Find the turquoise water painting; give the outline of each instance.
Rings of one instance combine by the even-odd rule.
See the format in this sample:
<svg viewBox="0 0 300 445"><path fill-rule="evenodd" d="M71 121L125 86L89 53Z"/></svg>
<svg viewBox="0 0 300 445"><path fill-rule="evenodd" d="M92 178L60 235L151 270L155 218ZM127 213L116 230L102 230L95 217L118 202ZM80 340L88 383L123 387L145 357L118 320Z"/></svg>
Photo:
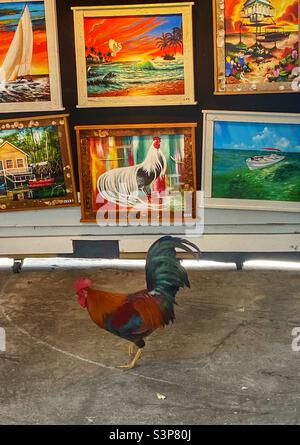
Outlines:
<svg viewBox="0 0 300 445"><path fill-rule="evenodd" d="M219 121L214 124L212 198L286 201L300 201L300 124L279 124L275 123L235 122Z"/></svg>

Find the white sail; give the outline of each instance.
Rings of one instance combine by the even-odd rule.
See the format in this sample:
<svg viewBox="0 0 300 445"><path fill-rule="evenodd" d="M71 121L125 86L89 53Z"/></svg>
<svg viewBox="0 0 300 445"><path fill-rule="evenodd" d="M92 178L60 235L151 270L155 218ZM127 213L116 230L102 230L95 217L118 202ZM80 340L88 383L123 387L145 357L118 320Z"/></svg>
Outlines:
<svg viewBox="0 0 300 445"><path fill-rule="evenodd" d="M20 19L12 41L1 68L1 82L14 81L19 77L29 75L31 66L33 49L33 34L31 17L27 4Z"/></svg>

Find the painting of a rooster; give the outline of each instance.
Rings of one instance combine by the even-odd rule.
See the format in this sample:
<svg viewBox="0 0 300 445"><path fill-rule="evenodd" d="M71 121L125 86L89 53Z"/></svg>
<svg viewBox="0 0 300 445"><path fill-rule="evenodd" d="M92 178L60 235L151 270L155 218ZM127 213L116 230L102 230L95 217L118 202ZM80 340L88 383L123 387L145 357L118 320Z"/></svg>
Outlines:
<svg viewBox="0 0 300 445"><path fill-rule="evenodd" d="M201 252L198 247L187 240L175 237L165 236L154 243L148 251L145 270L147 287L142 290L128 294L109 292L93 289L91 281L85 278L80 279L74 284L80 306L87 309L92 320L101 328L130 342L130 353L132 354L135 345L137 350L131 362L120 367L130 369L134 368L141 356L145 343L144 339L157 329L175 321L174 307L176 295L179 289L190 285L187 273L176 256L176 247L199 257Z"/></svg>
<svg viewBox="0 0 300 445"><path fill-rule="evenodd" d="M98 184L98 189L103 198L110 202L120 205L135 205L139 203L143 203L143 200L139 196L139 192L142 191L146 195L150 194L149 186L159 178L163 178L166 172L167 166L167 162L165 157L161 150L161 137L155 136L146 157L144 161L136 165L117 168L107 171L99 177Z"/></svg>
<svg viewBox="0 0 300 445"><path fill-rule="evenodd" d="M172 220L196 215L196 193L197 187L195 154L196 123L165 123L161 124L142 124L77 126L76 130L80 177L80 185L82 216L82 222L97 222L102 225L108 221L125 220L160 220L167 215Z"/></svg>

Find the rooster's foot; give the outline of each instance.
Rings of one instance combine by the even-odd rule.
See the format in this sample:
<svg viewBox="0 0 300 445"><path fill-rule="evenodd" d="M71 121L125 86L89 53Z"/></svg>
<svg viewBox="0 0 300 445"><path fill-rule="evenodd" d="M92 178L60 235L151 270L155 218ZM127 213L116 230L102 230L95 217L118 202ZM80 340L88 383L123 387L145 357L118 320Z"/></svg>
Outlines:
<svg viewBox="0 0 300 445"><path fill-rule="evenodd" d="M134 344L131 342L129 342L128 347L128 353L129 357L132 357L134 355L135 351Z"/></svg>
<svg viewBox="0 0 300 445"><path fill-rule="evenodd" d="M133 369L136 365L142 354L142 350L140 347L137 351L135 356L131 363L124 365L118 366L119 368L128 369Z"/></svg>

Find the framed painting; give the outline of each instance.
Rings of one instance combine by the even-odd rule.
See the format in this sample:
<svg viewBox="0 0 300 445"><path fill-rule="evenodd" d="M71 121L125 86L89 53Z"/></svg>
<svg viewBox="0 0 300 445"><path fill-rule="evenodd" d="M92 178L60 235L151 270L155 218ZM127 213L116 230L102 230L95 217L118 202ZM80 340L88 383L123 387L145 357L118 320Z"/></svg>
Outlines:
<svg viewBox="0 0 300 445"><path fill-rule="evenodd" d="M204 111L205 126L203 144L203 165L204 169L202 188L205 194L205 206L221 208L265 210L293 212L300 212L300 114L258 113L246 112Z"/></svg>
<svg viewBox="0 0 300 445"><path fill-rule="evenodd" d="M299 20L300 0L213 0L214 10L215 68L215 94L283 93L300 92L299 83L300 66L299 55Z"/></svg>
<svg viewBox="0 0 300 445"><path fill-rule="evenodd" d="M95 107L172 105L195 104L194 91L193 45L192 10L193 3L178 3L162 4L150 4L111 6L88 6L73 7L74 19L77 70L78 102L78 107Z"/></svg>
<svg viewBox="0 0 300 445"><path fill-rule="evenodd" d="M55 110L62 110L58 41L57 39L56 6L55 0L0 0L0 112L4 113L13 112L29 112Z"/></svg>
<svg viewBox="0 0 300 445"><path fill-rule="evenodd" d="M35 210L78 205L72 161L67 115L54 115L4 120L0 120L0 212L19 210Z"/></svg>
<svg viewBox="0 0 300 445"><path fill-rule="evenodd" d="M196 193L195 133L196 123L184 124L144 124L101 126L76 126L80 175L82 222L98 222L107 218L107 210L113 219L128 221L130 216L134 215L143 220L161 220L163 216L171 220L180 219L191 219L195 216Z"/></svg>

